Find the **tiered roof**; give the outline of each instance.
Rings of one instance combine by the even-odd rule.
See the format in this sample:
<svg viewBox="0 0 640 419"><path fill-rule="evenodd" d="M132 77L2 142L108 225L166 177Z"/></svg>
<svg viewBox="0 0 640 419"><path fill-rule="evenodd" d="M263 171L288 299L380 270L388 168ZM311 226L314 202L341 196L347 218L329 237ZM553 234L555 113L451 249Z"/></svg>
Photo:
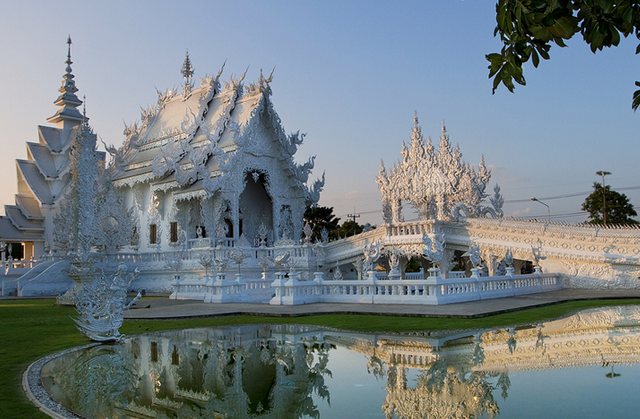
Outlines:
<svg viewBox="0 0 640 419"><path fill-rule="evenodd" d="M165 190L174 189L174 197L179 200L199 196L211 196L220 186L219 177L229 170L236 150L241 149L250 154L275 156L294 184L301 184L308 196L322 187L320 180L311 191L305 185L309 172L313 167L313 160L304 165L294 164L292 157L301 141L298 134L286 135L269 99L271 76L265 79L261 73L259 83L243 87L244 74L239 80L233 78L221 88L220 77L222 70L215 76L202 79L199 87L194 88L191 82L192 68L188 55L182 70L186 80L181 92L173 90L158 94L159 98L156 105L143 110L140 122L125 128L126 139L122 148L110 151L115 155L114 184L119 187L149 182L154 190ZM273 141L258 144L253 142L258 130L266 129Z"/></svg>
<svg viewBox="0 0 640 419"><path fill-rule="evenodd" d="M15 205L5 205L5 216L0 217L0 241L44 241L44 219L43 206L54 206L63 194L69 179L69 150L79 124L87 119L77 108L83 103L76 95L77 89L71 67L72 62L70 53L71 39L69 38L65 73L59 90L60 94L54 102L59 108L53 116L47 119L49 122L56 123L56 127L38 126L38 142L27 142L27 159L16 159L18 193L15 197Z"/></svg>

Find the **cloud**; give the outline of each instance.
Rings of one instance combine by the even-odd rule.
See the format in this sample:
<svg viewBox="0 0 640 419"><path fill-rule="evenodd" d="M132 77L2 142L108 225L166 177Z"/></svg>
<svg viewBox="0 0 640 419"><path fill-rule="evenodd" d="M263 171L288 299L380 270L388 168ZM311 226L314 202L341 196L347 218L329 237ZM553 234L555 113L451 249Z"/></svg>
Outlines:
<svg viewBox="0 0 640 419"><path fill-rule="evenodd" d="M523 210L517 210L508 215L512 216L510 217L519 218L524 217L530 214L531 212L530 206L525 209Z"/></svg>

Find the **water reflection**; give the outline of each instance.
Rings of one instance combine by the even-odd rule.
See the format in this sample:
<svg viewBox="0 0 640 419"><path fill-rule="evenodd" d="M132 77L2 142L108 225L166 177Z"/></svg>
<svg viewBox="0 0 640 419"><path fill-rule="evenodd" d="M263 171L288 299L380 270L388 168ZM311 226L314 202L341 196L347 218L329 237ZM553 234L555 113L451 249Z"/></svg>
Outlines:
<svg viewBox="0 0 640 419"><path fill-rule="evenodd" d="M505 329L417 333L407 336L384 334L369 335L296 325L267 326L261 325L183 330L129 338L122 344L98 346L55 359L43 368L43 382L53 398L71 410L87 418L249 418L317 418L331 410L331 360L348 374L341 382L365 373L369 378L370 400L352 400L353 404L374 405L381 417L413 418L418 417L455 418L495 417L512 391L530 391L512 386L512 374L591 366L602 368L602 376L619 377L618 365L637 364L640 359L640 306L625 306L585 311L566 318L542 324ZM362 358L362 364L342 365L336 357L345 351ZM377 400L373 394L382 387L385 395ZM342 412L334 410L329 416L338 418ZM345 398L341 386L335 396Z"/></svg>

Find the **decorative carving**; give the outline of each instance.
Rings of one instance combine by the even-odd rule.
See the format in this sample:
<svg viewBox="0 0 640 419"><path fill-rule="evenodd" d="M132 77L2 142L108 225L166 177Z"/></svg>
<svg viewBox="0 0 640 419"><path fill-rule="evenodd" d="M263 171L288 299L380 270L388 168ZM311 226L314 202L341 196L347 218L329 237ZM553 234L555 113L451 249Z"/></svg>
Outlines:
<svg viewBox="0 0 640 419"><path fill-rule="evenodd" d="M467 252L462 255L464 257L468 257L474 268L478 268L480 265L482 261L481 260L481 251L479 245L475 244L472 244Z"/></svg>
<svg viewBox="0 0 640 419"><path fill-rule="evenodd" d="M257 233L260 240L260 247L265 247L267 243L267 238L268 232L267 227L263 224L265 223L261 223L258 229Z"/></svg>
<svg viewBox="0 0 640 419"><path fill-rule="evenodd" d="M127 265L120 265L116 274L109 280L104 273L98 274L91 282L86 282L78 290L74 299L79 317L73 319L82 334L95 341L120 341L123 336L118 332L123 322L123 313L127 309L141 297L140 293L132 300L127 303L127 289L137 274L137 270L127 273Z"/></svg>
<svg viewBox="0 0 640 419"><path fill-rule="evenodd" d="M324 243L328 243L329 239L329 233L325 226L321 231L320 237L323 244Z"/></svg>
<svg viewBox="0 0 640 419"><path fill-rule="evenodd" d="M86 123L82 123L79 134L73 137L70 156L71 166L70 170L71 178L67 195L61 204L60 214L53 219L56 227L53 232L54 242L57 250L61 251L63 255L68 255L79 260L84 261L88 259L91 248L95 241L97 235L95 222L98 160L96 148L97 137Z"/></svg>
<svg viewBox="0 0 640 419"><path fill-rule="evenodd" d="M170 269L175 270L175 275L177 276L179 272L183 265L184 261L187 257L187 254L184 252L176 252L172 254L167 258L166 263L166 268Z"/></svg>
<svg viewBox="0 0 640 419"><path fill-rule="evenodd" d="M444 220L457 219L465 215L484 216L489 214L495 217L502 214L501 207L502 203L498 188L492 201L496 209L481 206L482 201L487 197L485 190L491 175L482 157L477 171L469 165L462 162L459 147L452 149L443 123L442 134L438 151L432 146L430 138L424 145L421 129L418 124L417 116L414 116L414 125L409 149L404 142L401 152L402 160L396 164L391 172L387 173L383 162L379 174L376 180L382 195L384 223L397 223L402 221L402 202L408 200L424 219L435 219Z"/></svg>
<svg viewBox="0 0 640 419"><path fill-rule="evenodd" d="M423 234L422 240L425 247L423 249L425 257L430 260L435 264L438 264L442 258L444 253L445 244L444 233L435 234L433 242L427 234Z"/></svg>
<svg viewBox="0 0 640 419"><path fill-rule="evenodd" d="M513 255L510 249L507 249L505 256L503 259L504 264L508 267L512 267L513 265L514 260Z"/></svg>
<svg viewBox="0 0 640 419"><path fill-rule="evenodd" d="M325 262L325 257L326 253L325 250L325 246L323 242L318 242L313 245L313 251L315 255L316 259L316 265L317 271L320 271Z"/></svg>
<svg viewBox="0 0 640 419"><path fill-rule="evenodd" d="M535 247L531 244L531 249L534 257L535 265L538 266L540 265L540 261L546 259L546 257L542 255L542 243L540 239L538 239L538 245L539 246Z"/></svg>
<svg viewBox="0 0 640 419"><path fill-rule="evenodd" d="M343 280L343 276L341 271L340 268L339 262L336 262L336 265L333 277L333 280L339 281Z"/></svg>
<svg viewBox="0 0 640 419"><path fill-rule="evenodd" d="M311 227L309 223L307 222L306 222L303 230L304 236L304 242L307 244L311 242L312 232L313 232Z"/></svg>
<svg viewBox="0 0 640 419"><path fill-rule="evenodd" d="M364 256L365 260L364 265L364 271L367 272L373 270L375 264L379 258L381 253L381 245L379 241L369 244L364 245Z"/></svg>
<svg viewBox="0 0 640 419"><path fill-rule="evenodd" d="M228 257L229 259L238 265L238 273L240 273L240 268L243 263L245 259L246 259L251 256L250 255L245 253L240 250L234 250L230 252L229 251Z"/></svg>
<svg viewBox="0 0 640 419"><path fill-rule="evenodd" d="M214 264L214 259L213 257L210 253L200 254L198 261L204 268L205 270L205 276L208 276L209 270L211 269Z"/></svg>

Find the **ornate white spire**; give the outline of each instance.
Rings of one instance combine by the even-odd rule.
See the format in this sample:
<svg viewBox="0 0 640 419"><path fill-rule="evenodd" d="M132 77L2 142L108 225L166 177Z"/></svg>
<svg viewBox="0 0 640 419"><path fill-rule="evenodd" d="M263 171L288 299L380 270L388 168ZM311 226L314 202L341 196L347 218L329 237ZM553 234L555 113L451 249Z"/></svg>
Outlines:
<svg viewBox="0 0 640 419"><path fill-rule="evenodd" d="M192 79L194 72L190 59L189 54L187 50L185 59L182 66L181 73L184 79L184 85L183 92L185 97L189 95L193 88L193 83Z"/></svg>
<svg viewBox="0 0 640 419"><path fill-rule="evenodd" d="M194 70L191 63L189 55L188 50L187 50L185 59L182 68L181 72L182 74L185 79L190 80L194 74Z"/></svg>
<svg viewBox="0 0 640 419"><path fill-rule="evenodd" d="M416 113L414 113L411 141L409 147L403 142L401 152L402 159L387 173L383 163L380 172L376 180L382 195L384 223L391 223L401 219L401 203L406 200L412 204L420 215L426 219L448 220L457 217L452 211L457 205L474 215L479 216L489 211L480 204L486 196L485 189L491 174L485 164L483 156L480 162L478 171L462 161L462 155L457 145L453 150L443 121L439 147L437 151L429 140L425 146ZM495 216L500 213L497 207L491 214Z"/></svg>
<svg viewBox="0 0 640 419"><path fill-rule="evenodd" d="M62 86L57 90L61 93L54 103L55 105L60 106L60 108L55 115L46 120L53 123L60 123L64 124L65 121L70 121L74 126L83 121L83 115L78 111L77 107L83 103L75 94L78 90L75 84L74 77L71 66L72 63L70 50L72 42L69 35L67 42L68 46L68 53L66 62L67 66L63 77ZM84 120L89 119L85 117Z"/></svg>

